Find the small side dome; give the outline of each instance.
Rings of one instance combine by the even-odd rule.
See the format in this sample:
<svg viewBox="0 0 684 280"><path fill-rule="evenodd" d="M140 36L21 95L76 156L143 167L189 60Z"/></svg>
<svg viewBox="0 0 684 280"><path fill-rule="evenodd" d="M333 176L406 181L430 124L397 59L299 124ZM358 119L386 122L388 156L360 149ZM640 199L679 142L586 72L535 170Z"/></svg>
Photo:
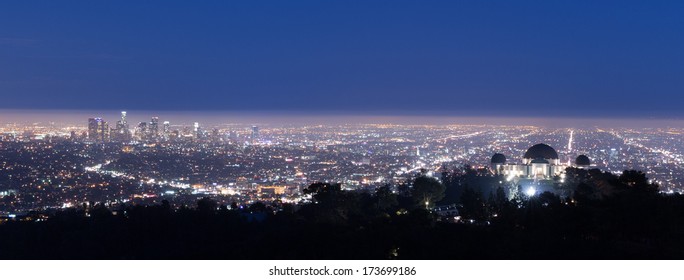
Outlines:
<svg viewBox="0 0 684 280"><path fill-rule="evenodd" d="M491 164L505 164L506 160L506 158L503 154L497 153L493 155L491 159Z"/></svg>
<svg viewBox="0 0 684 280"><path fill-rule="evenodd" d="M577 157L575 161L575 165L580 166L589 166L591 163L590 159L585 155L581 155Z"/></svg>

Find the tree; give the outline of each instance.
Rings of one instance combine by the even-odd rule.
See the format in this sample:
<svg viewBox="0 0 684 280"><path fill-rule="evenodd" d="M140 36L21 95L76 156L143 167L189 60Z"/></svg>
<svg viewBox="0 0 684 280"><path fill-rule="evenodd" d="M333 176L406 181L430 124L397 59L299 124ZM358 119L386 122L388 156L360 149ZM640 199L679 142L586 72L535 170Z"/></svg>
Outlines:
<svg viewBox="0 0 684 280"><path fill-rule="evenodd" d="M207 197L205 197L197 201L197 209L202 213L206 214L210 214L215 212L218 206L217 202Z"/></svg>
<svg viewBox="0 0 684 280"><path fill-rule="evenodd" d="M497 207L500 208L502 208L506 206L509 202L508 196L507 195L503 187L498 187L496 190L495 202Z"/></svg>
<svg viewBox="0 0 684 280"><path fill-rule="evenodd" d="M637 192L645 194L654 194L658 192L658 184L651 184L646 176L646 174L640 171L632 170L625 170L618 178L621 183L627 186L627 189Z"/></svg>
<svg viewBox="0 0 684 280"><path fill-rule="evenodd" d="M542 205L542 206L549 207L559 207L561 204L561 200L559 196L551 192L542 192L537 198Z"/></svg>
<svg viewBox="0 0 684 280"><path fill-rule="evenodd" d="M384 186L377 189L375 194L376 204L376 208L381 211L386 211L398 205L397 195L392 192L389 186Z"/></svg>
<svg viewBox="0 0 684 280"><path fill-rule="evenodd" d="M93 207L90 211L91 216L95 218L95 219L102 220L112 217L112 212L105 206L101 203L99 203L94 206Z"/></svg>
<svg viewBox="0 0 684 280"><path fill-rule="evenodd" d="M466 186L463 191L463 193L461 196L461 202L463 206L461 214L465 217L479 220L483 220L487 219L487 211L485 203L482 197L482 193L473 189L468 186Z"/></svg>
<svg viewBox="0 0 684 280"><path fill-rule="evenodd" d="M301 210L304 216L315 221L330 224L344 225L362 215L360 214L362 210L361 203L362 199L360 194L356 192L343 191L340 184L318 183L314 183L302 192L308 194L312 194L312 201L315 203L304 205Z"/></svg>
<svg viewBox="0 0 684 280"><path fill-rule="evenodd" d="M315 202L324 204L333 203L343 194L340 184L336 184L322 183L313 183L307 188L302 191L306 194L311 194Z"/></svg>
<svg viewBox="0 0 684 280"><path fill-rule="evenodd" d="M439 201L444 197L445 191L445 187L438 181L434 178L425 176L420 176L415 179L413 183L413 187L411 191L411 195L416 203L417 207L422 207L429 208L433 207L435 203Z"/></svg>
<svg viewBox="0 0 684 280"><path fill-rule="evenodd" d="M248 208L250 212L264 212L267 210L267 206L262 202L261 201L257 201L249 206L249 208Z"/></svg>

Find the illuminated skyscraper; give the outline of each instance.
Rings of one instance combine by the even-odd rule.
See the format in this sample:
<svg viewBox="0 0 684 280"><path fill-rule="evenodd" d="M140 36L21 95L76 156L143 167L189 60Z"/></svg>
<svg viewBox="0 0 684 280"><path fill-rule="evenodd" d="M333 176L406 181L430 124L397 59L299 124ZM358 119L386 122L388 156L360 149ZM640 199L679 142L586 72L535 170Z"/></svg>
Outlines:
<svg viewBox="0 0 684 280"><path fill-rule="evenodd" d="M98 133L100 134L100 138L99 136L101 142L105 142L110 140L110 129L109 125L106 121L102 120L100 121L98 128Z"/></svg>
<svg viewBox="0 0 684 280"><path fill-rule="evenodd" d="M170 122L168 121L164 121L163 124L163 137L166 141L167 140L169 139L170 129Z"/></svg>
<svg viewBox="0 0 684 280"><path fill-rule="evenodd" d="M147 140L148 136L148 131L147 122L140 122L136 128L136 136L141 140Z"/></svg>
<svg viewBox="0 0 684 280"><path fill-rule="evenodd" d="M201 138L202 138L203 134L202 128L200 126L198 122L195 122L193 128L194 128L193 133L194 133L194 137L198 139Z"/></svg>
<svg viewBox="0 0 684 280"><path fill-rule="evenodd" d="M89 118L88 121L88 139L94 141L98 140L97 139L97 136L98 122L102 120L99 118Z"/></svg>
<svg viewBox="0 0 684 280"><path fill-rule="evenodd" d="M110 132L108 123L100 118L88 118L88 139L92 141L100 142L104 142L109 140Z"/></svg>
<svg viewBox="0 0 684 280"><path fill-rule="evenodd" d="M159 124L159 118L157 117L153 117L151 120L149 127L149 134L151 139L157 139L159 135L159 127L158 122Z"/></svg>
<svg viewBox="0 0 684 280"><path fill-rule="evenodd" d="M252 130L251 137L252 143L256 143L258 141L259 137L259 130L258 126L252 126Z"/></svg>
<svg viewBox="0 0 684 280"><path fill-rule="evenodd" d="M114 139L114 138L119 141L126 141L130 139L130 132L128 124L126 119L127 115L127 111L122 111L121 114L121 119L117 122L116 126L115 135L110 136Z"/></svg>

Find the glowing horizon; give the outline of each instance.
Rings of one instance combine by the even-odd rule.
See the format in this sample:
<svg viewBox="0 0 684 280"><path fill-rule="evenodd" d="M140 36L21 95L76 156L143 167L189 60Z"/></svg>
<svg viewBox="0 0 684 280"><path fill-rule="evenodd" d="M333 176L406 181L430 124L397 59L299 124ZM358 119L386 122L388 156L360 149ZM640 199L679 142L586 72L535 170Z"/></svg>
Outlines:
<svg viewBox="0 0 684 280"><path fill-rule="evenodd" d="M684 128L684 118L597 117L555 116L547 117L533 116L465 115L393 114L359 114L336 112L317 112L305 113L290 111L199 111L107 110L11 110L5 109L0 111L0 124L18 123L22 124L41 123L70 124L85 125L87 118L100 117L112 123L120 119L122 111L126 111L129 123L148 121L153 117L158 117L163 121L169 121L175 125L192 125L195 121L207 125L246 124L277 125L303 125L382 124L407 125L486 125L531 126L563 128Z"/></svg>

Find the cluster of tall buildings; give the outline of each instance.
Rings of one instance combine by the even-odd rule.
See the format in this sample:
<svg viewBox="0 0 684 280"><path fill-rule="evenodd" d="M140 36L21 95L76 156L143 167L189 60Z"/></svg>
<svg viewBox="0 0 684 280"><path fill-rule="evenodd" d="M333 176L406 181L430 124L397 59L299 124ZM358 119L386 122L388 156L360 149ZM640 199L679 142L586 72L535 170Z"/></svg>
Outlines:
<svg viewBox="0 0 684 280"><path fill-rule="evenodd" d="M158 117L153 117L150 122L140 122L137 126L134 131L135 136L139 139L144 140L156 140L169 139L169 137L172 137L170 129L170 121L164 121L161 129L160 130L159 119Z"/></svg>
<svg viewBox="0 0 684 280"><path fill-rule="evenodd" d="M97 142L104 142L110 140L110 131L109 124L101 118L88 118L88 133L87 135L88 139Z"/></svg>
<svg viewBox="0 0 684 280"><path fill-rule="evenodd" d="M171 125L169 121L165 121L160 124L159 117L152 117L149 122L140 122L131 128L127 120L127 112L122 110L120 120L117 121L115 127L111 128L108 122L99 117L88 119L88 127L87 134L82 135L81 138L100 143L113 141L120 142L135 140L146 141L166 141L184 138L191 139L217 139L221 137L219 130L215 128L211 131L207 131L201 127L199 123L195 122L191 127L185 127L180 130L172 130ZM260 138L258 126L252 126L250 139L252 143L256 143ZM238 137L235 131L231 131L225 137L235 141ZM77 138L74 131L72 138Z"/></svg>
<svg viewBox="0 0 684 280"><path fill-rule="evenodd" d="M174 136L170 129L170 121L164 121L161 130L158 117L153 117L150 122L140 122L134 129L132 133L127 120L127 111L121 111L121 119L117 121L115 128L111 129L108 123L101 118L88 118L88 124L87 139L94 142L123 141L129 141L134 137L141 140L157 140L168 139ZM196 122L196 130L200 129Z"/></svg>

